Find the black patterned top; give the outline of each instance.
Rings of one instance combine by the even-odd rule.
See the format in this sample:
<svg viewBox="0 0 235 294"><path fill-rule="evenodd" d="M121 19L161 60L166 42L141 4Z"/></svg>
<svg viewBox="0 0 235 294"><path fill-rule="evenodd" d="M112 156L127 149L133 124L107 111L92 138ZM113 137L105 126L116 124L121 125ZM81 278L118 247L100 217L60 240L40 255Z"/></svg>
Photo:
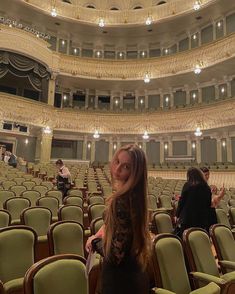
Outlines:
<svg viewBox="0 0 235 294"><path fill-rule="evenodd" d="M133 234L131 221L130 210L128 199L128 197L123 197L117 200L115 211L115 216L116 218L114 224L114 232L112 238L110 253L109 260L114 264L119 265L125 258L126 257L130 255L131 247L132 246Z"/></svg>

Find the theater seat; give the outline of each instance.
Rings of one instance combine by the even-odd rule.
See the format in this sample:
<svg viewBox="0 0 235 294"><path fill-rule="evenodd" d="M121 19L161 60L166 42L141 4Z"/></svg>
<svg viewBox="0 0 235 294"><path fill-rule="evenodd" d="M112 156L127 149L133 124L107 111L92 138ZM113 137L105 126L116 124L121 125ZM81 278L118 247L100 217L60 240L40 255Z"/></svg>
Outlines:
<svg viewBox="0 0 235 294"><path fill-rule="evenodd" d="M189 262L191 273L196 285L204 285L210 282L214 282L218 284L225 293L234 294L235 292L235 271L222 275L220 275L216 262L211 249L211 245L209 237L206 231L202 229L198 228L191 228L184 231L183 238L186 250L186 254Z"/></svg>
<svg viewBox="0 0 235 294"><path fill-rule="evenodd" d="M67 254L62 255L52 256L37 263L30 268L27 272L24 279L24 294L79 294L88 294L88 283L86 275L85 259L77 255Z"/></svg>
<svg viewBox="0 0 235 294"><path fill-rule="evenodd" d="M18 225L20 226L12 226L0 229L0 279L3 283L5 294L23 293L23 278L26 272L31 265L33 265L35 258L34 254L37 238L36 234L34 230L28 227Z"/></svg>

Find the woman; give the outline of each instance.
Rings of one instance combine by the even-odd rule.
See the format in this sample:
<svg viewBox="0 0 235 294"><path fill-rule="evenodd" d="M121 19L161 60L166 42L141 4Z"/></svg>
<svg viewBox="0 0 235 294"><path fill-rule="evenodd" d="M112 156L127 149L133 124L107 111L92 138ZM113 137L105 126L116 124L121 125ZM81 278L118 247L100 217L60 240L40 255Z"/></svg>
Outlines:
<svg viewBox="0 0 235 294"><path fill-rule="evenodd" d="M111 163L111 172L113 187L115 191L113 195L109 197L107 209L105 215L105 224L97 234L89 238L86 245L87 251L91 250L93 239L102 236L104 257L101 282L102 294L128 294L132 293L139 294L144 294L149 292L148 278L145 270L148 262L150 250L150 238L148 229L147 196L147 175L146 158L144 152L136 145L128 145L119 149L115 154Z"/></svg>
<svg viewBox="0 0 235 294"><path fill-rule="evenodd" d="M212 185L210 187L212 193L212 197L210 213L210 225L216 224L217 222L216 210L215 210L219 203L222 199L224 197L225 191L224 184L221 190L218 195L218 190L216 186ZM207 182L208 183L210 175L210 172L208 168L206 167L202 167L201 169L204 175Z"/></svg>
<svg viewBox="0 0 235 294"><path fill-rule="evenodd" d="M182 235L183 231L188 228L193 227L199 227L204 229L208 231L211 223L210 217L211 199L212 193L201 170L191 167L187 172L187 183L185 184L181 195L176 213L176 217L178 218L178 222L180 226L180 235Z"/></svg>
<svg viewBox="0 0 235 294"><path fill-rule="evenodd" d="M58 159L55 164L58 170L58 174L56 178L57 188L62 192L63 196L63 198L67 195L67 191L70 189L71 183L70 185L71 175L67 167L66 167L61 159Z"/></svg>

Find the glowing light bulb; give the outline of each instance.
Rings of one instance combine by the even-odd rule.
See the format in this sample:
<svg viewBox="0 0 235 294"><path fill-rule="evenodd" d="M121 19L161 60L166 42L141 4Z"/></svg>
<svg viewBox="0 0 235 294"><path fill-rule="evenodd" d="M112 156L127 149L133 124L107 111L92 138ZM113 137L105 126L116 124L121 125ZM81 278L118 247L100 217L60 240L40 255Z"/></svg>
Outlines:
<svg viewBox="0 0 235 294"><path fill-rule="evenodd" d="M54 8L52 8L51 12L51 16L54 17L58 16L57 15L56 9Z"/></svg>

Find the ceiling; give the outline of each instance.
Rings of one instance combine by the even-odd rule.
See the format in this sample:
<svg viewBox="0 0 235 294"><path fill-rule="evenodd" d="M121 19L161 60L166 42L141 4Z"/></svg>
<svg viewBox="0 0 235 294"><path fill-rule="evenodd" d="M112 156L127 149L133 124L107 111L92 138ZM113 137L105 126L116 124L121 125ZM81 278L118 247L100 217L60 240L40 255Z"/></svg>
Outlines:
<svg viewBox="0 0 235 294"><path fill-rule="evenodd" d="M22 1L14 0L0 0L0 15L4 15L32 26L43 32L48 32L52 35L56 35L66 39L71 39L78 43L90 43L98 45L108 44L117 46L144 44L148 43L159 44L163 46L169 46L182 37L188 34L192 34L200 28L210 23L231 11L235 10L235 1L229 0L219 0L208 6L198 11L179 16L172 17L168 20L166 19L153 24L151 26L141 25L118 27L109 27L99 28L98 25L94 25L84 24L61 18L54 18L49 15L30 6Z"/></svg>
<svg viewBox="0 0 235 294"><path fill-rule="evenodd" d="M65 19L54 18L49 15L42 12L29 6L22 1L16 0L0 0L0 15L4 15L24 23L30 25L43 32L53 32L59 36L65 38L73 38L81 43L83 42L97 44L115 44L116 47L125 44L143 44L143 47L150 43L158 43L167 46L187 33L193 33L200 27L205 26L224 15L235 10L235 1L229 0L220 0L216 1L211 5L196 12L176 17L156 23L147 28L147 25L130 27L112 27L101 29L97 26L71 22ZM116 81L94 80L83 78L64 76L58 76L58 82L63 88L86 89L109 90L118 91L128 91L139 90L137 91L164 89L164 92L168 87L179 88L188 85L192 88L196 88L196 83L209 82L214 79L220 81L225 76L230 75L234 75L235 62L235 58L233 58L209 68L204 69L200 75L196 75L193 73L188 73L152 80L148 85L141 81ZM200 21L195 18L201 16ZM151 28L152 32L146 31ZM104 30L108 32L105 35ZM59 23L59 25L54 24Z"/></svg>

